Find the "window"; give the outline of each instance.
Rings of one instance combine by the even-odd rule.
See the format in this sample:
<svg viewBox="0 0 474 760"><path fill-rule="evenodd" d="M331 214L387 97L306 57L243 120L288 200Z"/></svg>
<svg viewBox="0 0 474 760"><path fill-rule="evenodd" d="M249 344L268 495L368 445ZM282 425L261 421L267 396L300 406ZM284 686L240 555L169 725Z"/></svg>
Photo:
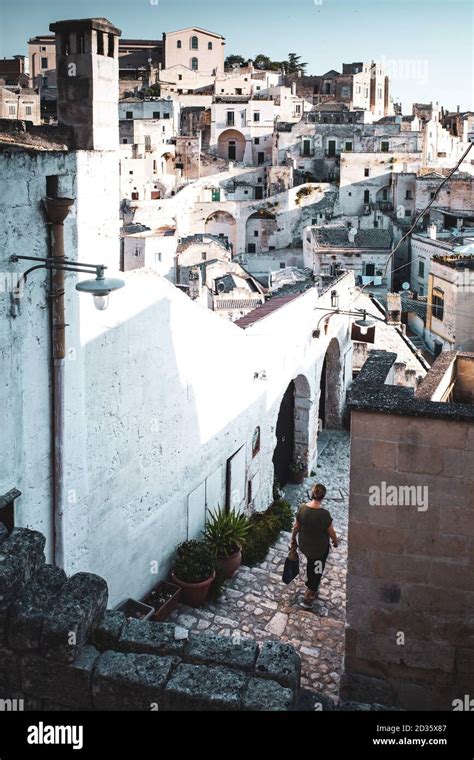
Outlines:
<svg viewBox="0 0 474 760"><path fill-rule="evenodd" d="M155 263L161 263L162 261L162 256L161 252L157 252L156 254L155 252Z"/></svg>
<svg viewBox="0 0 474 760"><path fill-rule="evenodd" d="M156 160L153 160L153 173L156 173L157 171L157 164Z"/></svg>
<svg viewBox="0 0 474 760"><path fill-rule="evenodd" d="M248 247L248 253L256 253L256 245L253 243L249 243L247 247Z"/></svg>
<svg viewBox="0 0 474 760"><path fill-rule="evenodd" d="M139 193L137 192L132 192L131 195L131 199L134 200L139 200Z"/></svg>
<svg viewBox="0 0 474 760"><path fill-rule="evenodd" d="M389 150L389 142L387 141L381 141L381 151L384 152L388 152Z"/></svg>
<svg viewBox="0 0 474 760"><path fill-rule="evenodd" d="M235 88L235 94L239 96L242 95L242 88Z"/></svg>
<svg viewBox="0 0 474 760"><path fill-rule="evenodd" d="M352 142L348 141L348 143L346 140L345 145L345 149L347 152L351 152L352 150Z"/></svg>
<svg viewBox="0 0 474 760"><path fill-rule="evenodd" d="M42 52L45 52L46 51L46 47L44 46L42 46L41 49Z"/></svg>
<svg viewBox="0 0 474 760"><path fill-rule="evenodd" d="M180 49L182 48L182 44L181 40L177 40L177 48Z"/></svg>
<svg viewBox="0 0 474 760"><path fill-rule="evenodd" d="M439 320L443 320L444 314L444 293L441 289L437 288L433 288L432 293L432 316Z"/></svg>
<svg viewBox="0 0 474 760"><path fill-rule="evenodd" d="M350 87L345 85L341 87L341 97L350 97Z"/></svg>
<svg viewBox="0 0 474 760"><path fill-rule="evenodd" d="M169 111L167 114L166 111L163 115L164 120L165 119L169 119L170 117Z"/></svg>
<svg viewBox="0 0 474 760"><path fill-rule="evenodd" d="M85 37L84 32L78 32L77 37L77 52L82 55L85 51Z"/></svg>
<svg viewBox="0 0 474 760"><path fill-rule="evenodd" d="M423 278L425 269L423 261L419 261L418 266L418 277Z"/></svg>
<svg viewBox="0 0 474 760"><path fill-rule="evenodd" d="M100 55L104 55L104 33L98 30L97 35L97 54Z"/></svg>
<svg viewBox="0 0 474 760"><path fill-rule="evenodd" d="M213 49L213 45L211 41L209 41L208 44L208 50L212 50Z"/></svg>
<svg viewBox="0 0 474 760"><path fill-rule="evenodd" d="M405 209L405 217L411 217L411 211L409 209Z"/></svg>
<svg viewBox="0 0 474 760"><path fill-rule="evenodd" d="M375 265L372 263L366 263L365 266L365 275L368 276L374 276L375 274Z"/></svg>
<svg viewBox="0 0 474 760"><path fill-rule="evenodd" d="M46 57L42 57L41 60L41 68L43 69L47 69L48 67L48 58Z"/></svg>
<svg viewBox="0 0 474 760"><path fill-rule="evenodd" d="M126 114L126 119L133 119L133 112L131 111L127 111Z"/></svg>
<svg viewBox="0 0 474 760"><path fill-rule="evenodd" d="M153 111L153 119L160 119L160 112L156 111Z"/></svg>
<svg viewBox="0 0 474 760"><path fill-rule="evenodd" d="M122 144L128 144L128 142L127 138L122 138Z"/></svg>
<svg viewBox="0 0 474 760"><path fill-rule="evenodd" d="M419 294L420 296L424 296L424 286L420 285L419 288Z"/></svg>
<svg viewBox="0 0 474 760"><path fill-rule="evenodd" d="M256 229L253 234L254 234L254 237L258 237L259 233Z"/></svg>
<svg viewBox="0 0 474 760"><path fill-rule="evenodd" d="M9 108L9 114L11 115L15 115L16 109L14 105L10 105Z"/></svg>
<svg viewBox="0 0 474 760"><path fill-rule="evenodd" d="M369 190L365 190L364 193L364 203L370 203L370 192Z"/></svg>
<svg viewBox="0 0 474 760"><path fill-rule="evenodd" d="M49 198L57 198L59 194L59 175L47 175L46 178L46 196Z"/></svg>
<svg viewBox="0 0 474 760"><path fill-rule="evenodd" d="M383 201L387 201L388 197L388 191L385 187L382 192L382 199Z"/></svg>
<svg viewBox="0 0 474 760"><path fill-rule="evenodd" d="M413 198L412 191L413 190L407 189L405 193L405 199L410 200Z"/></svg>
<svg viewBox="0 0 474 760"><path fill-rule="evenodd" d="M198 69L198 59L195 57L193 57L191 61L191 67L193 71L197 71Z"/></svg>
<svg viewBox="0 0 474 760"><path fill-rule="evenodd" d="M369 177L370 175L370 170L369 168L365 168L364 171L364 175L365 177Z"/></svg>
<svg viewBox="0 0 474 760"><path fill-rule="evenodd" d="M296 104L295 109L295 113L297 114L301 114L301 104Z"/></svg>
<svg viewBox="0 0 474 760"><path fill-rule="evenodd" d="M206 261L207 257L207 253L205 252L201 252L201 259L202 261Z"/></svg>
<svg viewBox="0 0 474 760"><path fill-rule="evenodd" d="M435 196L435 192L430 192L430 199L433 199Z"/></svg>
<svg viewBox="0 0 474 760"><path fill-rule="evenodd" d="M257 137L255 138L254 139L254 144L257 145L260 143L260 139L261 138Z"/></svg>
<svg viewBox="0 0 474 760"><path fill-rule="evenodd" d="M133 175L133 170L130 170L129 173L129 175Z"/></svg>
<svg viewBox="0 0 474 760"><path fill-rule="evenodd" d="M149 135L145 135L144 140L145 138L145 150L149 152L150 150L151 152L151 136Z"/></svg>
<svg viewBox="0 0 474 760"><path fill-rule="evenodd" d="M26 105L25 111L26 115L30 115L32 114L32 110L31 106Z"/></svg>
<svg viewBox="0 0 474 760"><path fill-rule="evenodd" d="M258 111L253 113L253 121L256 122L260 122L260 111L259 113Z"/></svg>
<svg viewBox="0 0 474 760"><path fill-rule="evenodd" d="M182 81L183 77L182 78L182 74L178 74L178 81Z"/></svg>
<svg viewBox="0 0 474 760"><path fill-rule="evenodd" d="M113 58L114 56L114 35L109 33L108 36L108 45L107 56Z"/></svg>
<svg viewBox="0 0 474 760"><path fill-rule="evenodd" d="M198 40L197 36L193 36L191 39L191 49L196 50L198 50Z"/></svg>
<svg viewBox="0 0 474 760"><path fill-rule="evenodd" d="M227 111L227 126L234 126L235 122L235 115L234 111Z"/></svg>

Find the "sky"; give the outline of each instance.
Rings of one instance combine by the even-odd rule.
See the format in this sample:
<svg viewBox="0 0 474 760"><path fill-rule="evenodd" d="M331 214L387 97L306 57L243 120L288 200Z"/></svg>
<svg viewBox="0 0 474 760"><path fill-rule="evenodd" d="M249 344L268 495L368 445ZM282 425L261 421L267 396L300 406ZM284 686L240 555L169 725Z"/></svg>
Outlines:
<svg viewBox="0 0 474 760"><path fill-rule="evenodd" d="M385 64L392 81L392 96L403 104L404 113L411 113L411 102L437 102L452 111L460 104L461 110L473 109L474 55L474 4L471 0L285 0L187 0L0 0L0 58L27 53L28 37L48 33L49 23L63 19L97 16L104 16L121 29L125 38L159 39L163 33L191 26L199 26L221 34L226 38L226 54L239 54L249 59L261 52L276 60L284 60L289 52L296 52L308 64L307 73L322 74L331 69L341 70L342 62L378 60Z"/></svg>

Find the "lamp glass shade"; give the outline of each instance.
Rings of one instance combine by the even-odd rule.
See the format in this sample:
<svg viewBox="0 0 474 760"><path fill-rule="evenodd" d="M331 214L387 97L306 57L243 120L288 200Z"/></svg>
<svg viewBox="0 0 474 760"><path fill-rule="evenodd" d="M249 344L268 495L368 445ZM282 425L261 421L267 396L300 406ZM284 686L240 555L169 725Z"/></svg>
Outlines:
<svg viewBox="0 0 474 760"><path fill-rule="evenodd" d="M125 281L113 278L96 278L94 279L84 280L76 284L76 290L82 292L89 293L94 296L105 296L112 292L121 288L125 285Z"/></svg>

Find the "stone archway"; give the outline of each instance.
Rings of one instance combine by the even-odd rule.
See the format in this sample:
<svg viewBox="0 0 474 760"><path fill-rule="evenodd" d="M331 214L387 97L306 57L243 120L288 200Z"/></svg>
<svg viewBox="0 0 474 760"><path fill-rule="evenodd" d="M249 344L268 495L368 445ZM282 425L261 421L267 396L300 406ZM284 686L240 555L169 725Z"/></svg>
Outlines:
<svg viewBox="0 0 474 760"><path fill-rule="evenodd" d="M163 174L174 174L175 170L175 158L173 154L169 152L165 152L161 157L161 168Z"/></svg>
<svg viewBox="0 0 474 760"><path fill-rule="evenodd" d="M246 142L244 135L236 129L227 129L220 134L218 140L218 155L222 158L239 162L243 162Z"/></svg>
<svg viewBox="0 0 474 760"><path fill-rule="evenodd" d="M274 214L264 209L260 210L252 214L247 218L246 225L246 251L250 253L260 253L270 250L270 245L276 247L277 220Z"/></svg>
<svg viewBox="0 0 474 760"><path fill-rule="evenodd" d="M340 345L337 339L333 338L330 342L326 351L321 372L319 408L318 414L319 424L322 429L342 429L343 387L343 369Z"/></svg>
<svg viewBox="0 0 474 760"><path fill-rule="evenodd" d="M294 451L295 457L301 457L309 465L312 460L316 444L317 428L313 431L311 408L312 410L311 389L308 380L304 375L298 375L294 381L295 394L294 401L294 423L295 427L294 440Z"/></svg>
<svg viewBox="0 0 474 760"><path fill-rule="evenodd" d="M205 230L206 234L225 238L232 246L232 251L234 252L236 248L236 220L231 214L225 211L219 210L212 213L205 221Z"/></svg>

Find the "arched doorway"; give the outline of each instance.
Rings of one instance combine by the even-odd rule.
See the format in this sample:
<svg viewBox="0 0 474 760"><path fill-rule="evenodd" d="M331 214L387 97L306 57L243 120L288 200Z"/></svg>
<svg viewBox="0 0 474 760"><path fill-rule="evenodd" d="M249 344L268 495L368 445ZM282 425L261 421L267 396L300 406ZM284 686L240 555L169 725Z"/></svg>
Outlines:
<svg viewBox="0 0 474 760"><path fill-rule="evenodd" d="M224 238L232 245L233 251L235 250L236 240L236 220L231 214L225 211L218 210L212 213L205 221L205 232L210 235Z"/></svg>
<svg viewBox="0 0 474 760"><path fill-rule="evenodd" d="M245 138L243 134L237 130L233 129L228 129L221 133L218 139L218 155L222 158L242 162L243 160L245 149Z"/></svg>
<svg viewBox="0 0 474 760"><path fill-rule="evenodd" d="M277 223L275 215L265 209L261 209L248 217L246 224L246 251L250 253L258 253L270 250L270 246L276 247L276 242Z"/></svg>
<svg viewBox="0 0 474 760"><path fill-rule="evenodd" d="M343 370L340 346L337 339L333 338L330 342L326 351L321 372L320 385L320 392L318 416L320 429L340 429L342 425Z"/></svg>
<svg viewBox="0 0 474 760"><path fill-rule="evenodd" d="M290 477L290 466L296 458L301 458L307 465L315 455L317 431L312 404L310 384L304 375L299 375L290 382L281 402L276 429L276 444L273 459L275 478L281 486L285 485Z"/></svg>
<svg viewBox="0 0 474 760"><path fill-rule="evenodd" d="M295 383L291 381L282 399L278 416L276 428L276 437L277 441L273 456L274 474L275 479L281 487L288 482L290 473L289 469L294 457L294 428L295 406Z"/></svg>

